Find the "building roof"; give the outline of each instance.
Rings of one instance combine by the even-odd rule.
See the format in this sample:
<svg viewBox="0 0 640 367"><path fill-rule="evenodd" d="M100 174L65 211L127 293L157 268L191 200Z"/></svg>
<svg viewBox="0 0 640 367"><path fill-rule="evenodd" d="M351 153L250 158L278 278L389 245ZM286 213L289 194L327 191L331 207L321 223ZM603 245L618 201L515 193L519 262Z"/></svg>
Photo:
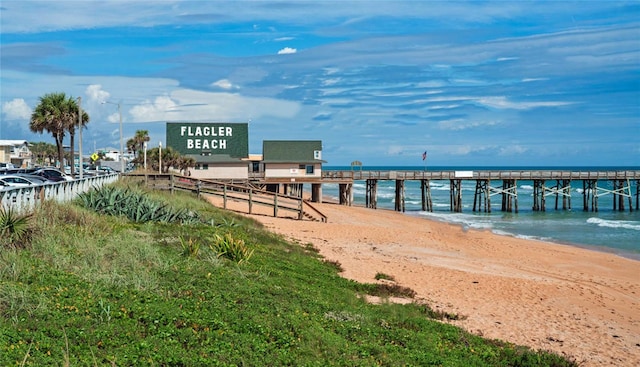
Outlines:
<svg viewBox="0 0 640 367"><path fill-rule="evenodd" d="M322 142L319 140L303 140L295 141L273 140L269 141L265 140L263 143L263 162L268 163L325 163L320 159L316 159L316 152L322 152Z"/></svg>
<svg viewBox="0 0 640 367"><path fill-rule="evenodd" d="M0 146L10 146L27 145L29 144L28 141L24 140L0 140Z"/></svg>

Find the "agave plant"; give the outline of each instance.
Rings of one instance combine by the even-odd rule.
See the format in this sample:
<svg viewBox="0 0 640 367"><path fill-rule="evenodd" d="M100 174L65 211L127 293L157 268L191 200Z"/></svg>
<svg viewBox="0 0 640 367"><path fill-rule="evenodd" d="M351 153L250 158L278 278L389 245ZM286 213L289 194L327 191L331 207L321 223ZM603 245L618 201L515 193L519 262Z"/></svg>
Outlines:
<svg viewBox="0 0 640 367"><path fill-rule="evenodd" d="M0 244L3 246L15 247L15 248L27 246L31 242L33 230L31 224L32 213L28 213L22 214L16 211L11 207L0 207Z"/></svg>
<svg viewBox="0 0 640 367"><path fill-rule="evenodd" d="M150 221L167 223L174 222L179 222L185 224L191 224L199 222L199 218L197 214L185 209L175 209L164 203L157 201L151 199L143 193L127 188L123 188L112 186L106 186L99 189L92 190L79 195L79 201L83 206L104 214L124 216L133 221L141 223Z"/></svg>

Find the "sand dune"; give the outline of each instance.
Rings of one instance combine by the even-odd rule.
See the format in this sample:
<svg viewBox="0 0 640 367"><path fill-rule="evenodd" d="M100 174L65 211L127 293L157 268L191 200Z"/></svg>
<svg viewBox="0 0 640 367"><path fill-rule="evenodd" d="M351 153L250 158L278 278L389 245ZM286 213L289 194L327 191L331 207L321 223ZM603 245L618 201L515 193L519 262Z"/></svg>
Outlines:
<svg viewBox="0 0 640 367"><path fill-rule="evenodd" d="M373 282L377 272L392 275L397 283L416 290L418 301L427 303L433 308L466 316L464 320L450 322L477 334L572 356L585 366L640 366L640 262L609 254L574 247L496 235L485 231L464 231L456 226L413 217L392 211L340 206L335 204L317 204L318 208L329 217L329 223L324 223L272 217L273 210L254 208L257 214L251 215L270 230L303 244L312 243L326 259L339 262L343 268L343 277L363 282ZM245 203L229 203L229 209L242 213L247 211ZM214 205L221 206L220 199L209 198Z"/></svg>

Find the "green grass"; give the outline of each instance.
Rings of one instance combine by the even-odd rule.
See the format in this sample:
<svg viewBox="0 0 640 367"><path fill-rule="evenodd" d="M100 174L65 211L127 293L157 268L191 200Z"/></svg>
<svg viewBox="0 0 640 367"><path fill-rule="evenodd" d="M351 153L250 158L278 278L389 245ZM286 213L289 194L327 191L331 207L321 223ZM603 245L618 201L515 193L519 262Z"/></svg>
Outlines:
<svg viewBox="0 0 640 367"><path fill-rule="evenodd" d="M367 304L361 296L366 293L381 295L412 294L407 289L357 283L340 277L335 264L324 262L312 247L287 242L248 219L219 210L189 195L150 193L151 198L162 201L176 209L187 209L198 213L199 223L135 223L121 216L97 214L76 204L47 203L30 218L37 231L28 247L7 246L0 249L0 366L128 366L280 366L284 365L307 366L573 366L577 365L558 356L472 335L452 326L433 320L435 313L424 305ZM233 239L252 255L239 260L217 253L216 238Z"/></svg>

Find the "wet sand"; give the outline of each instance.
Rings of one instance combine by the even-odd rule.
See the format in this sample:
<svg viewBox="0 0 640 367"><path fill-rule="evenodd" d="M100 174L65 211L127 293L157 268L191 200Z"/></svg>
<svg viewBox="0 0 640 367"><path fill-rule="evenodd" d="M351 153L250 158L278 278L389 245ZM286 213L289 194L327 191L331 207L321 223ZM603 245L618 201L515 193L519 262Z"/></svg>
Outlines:
<svg viewBox="0 0 640 367"><path fill-rule="evenodd" d="M343 269L342 276L361 282L376 282L375 275L380 272L392 276L397 284L408 287L418 292L414 301L427 303L434 309L462 315L465 319L449 322L476 334L571 356L585 366L640 366L640 262L611 254L575 247L497 235L487 231L465 231L459 227L390 211L326 204L313 204L328 217L328 223L294 220L291 213L281 212L282 217L273 218L273 209L254 207L254 215L247 215L247 203L230 202L229 209L256 219L268 229L300 244L313 244L324 258L340 263ZM217 206L222 207L221 199L211 197L208 201Z"/></svg>

